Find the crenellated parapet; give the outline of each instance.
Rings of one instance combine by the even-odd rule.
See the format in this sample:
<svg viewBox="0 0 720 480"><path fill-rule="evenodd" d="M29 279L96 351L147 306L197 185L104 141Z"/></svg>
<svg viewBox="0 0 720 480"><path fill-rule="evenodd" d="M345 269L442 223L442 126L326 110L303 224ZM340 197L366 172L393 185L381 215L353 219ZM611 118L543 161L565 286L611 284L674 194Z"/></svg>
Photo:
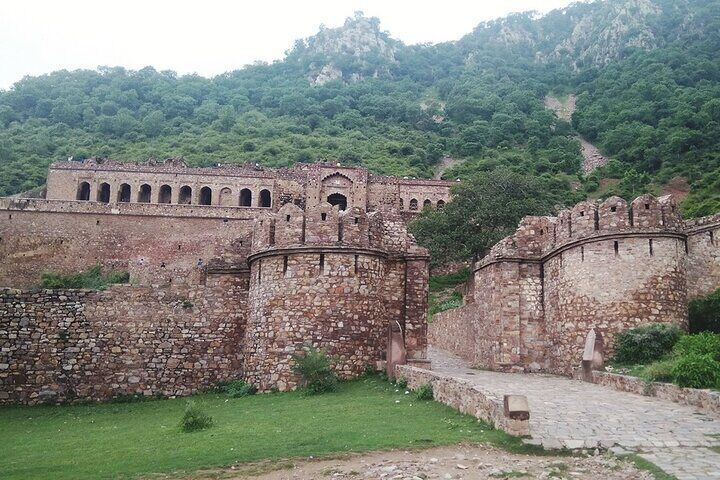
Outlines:
<svg viewBox="0 0 720 480"><path fill-rule="evenodd" d="M602 201L583 201L570 208L562 210L554 217L541 217L529 216L522 219L515 233L498 242L485 257L478 262L477 268L502 260L521 260L538 261L572 245L597 240L606 240L613 237L667 235L681 237L685 235L686 224L681 218L677 204L672 196L655 197L648 194L636 198L630 205L623 199L615 196Z"/></svg>

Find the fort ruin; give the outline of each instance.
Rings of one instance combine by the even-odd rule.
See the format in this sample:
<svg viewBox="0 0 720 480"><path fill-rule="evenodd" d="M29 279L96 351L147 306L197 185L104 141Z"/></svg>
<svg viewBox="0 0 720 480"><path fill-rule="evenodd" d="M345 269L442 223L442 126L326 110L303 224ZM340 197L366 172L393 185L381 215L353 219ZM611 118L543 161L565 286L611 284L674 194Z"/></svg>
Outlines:
<svg viewBox="0 0 720 480"><path fill-rule="evenodd" d="M362 168L320 163L275 169L247 166L188 167L178 160L133 165L93 159L82 162L59 162L50 166L44 198L0 198L0 329L0 402L55 402L81 399L104 400L123 395L188 395L220 381L242 378L264 391L293 389L292 357L310 345L328 350L341 377L351 377L387 359L389 341L400 332L403 353L409 363L425 364L428 342L488 369L507 371L545 371L566 375L581 364L586 337L591 330L603 341L604 355L611 355L615 333L649 322L668 322L686 326L688 300L710 293L720 285L720 253L717 246L720 215L683 221L672 197L641 196L629 204L617 197L600 202L583 202L552 217L525 217L514 234L494 246L488 255L474 265L462 307L438 314L427 324L428 254L407 232L406 224L421 208L441 208L449 201L452 182L374 176ZM130 272L130 282L101 291L36 289L42 272L77 273L93 265Z"/></svg>
<svg viewBox="0 0 720 480"><path fill-rule="evenodd" d="M425 361L428 270L428 253L407 234L406 222L424 207L441 208L450 198L451 182L374 176L362 168L320 162L276 170L250 166L191 168L178 161L126 164L92 159L84 162L58 162L50 166L45 198L0 198L0 284L7 287L0 292L0 402L66 401L80 398L102 400L122 395L186 395L220 381L243 378L264 390L288 390L297 383L290 366L291 357L308 346L326 349L336 360L335 368L342 377L354 376L384 360L390 324L400 324L407 357L412 363ZM95 264L130 272L129 285L114 285L103 291L36 290L42 272L76 273Z"/></svg>

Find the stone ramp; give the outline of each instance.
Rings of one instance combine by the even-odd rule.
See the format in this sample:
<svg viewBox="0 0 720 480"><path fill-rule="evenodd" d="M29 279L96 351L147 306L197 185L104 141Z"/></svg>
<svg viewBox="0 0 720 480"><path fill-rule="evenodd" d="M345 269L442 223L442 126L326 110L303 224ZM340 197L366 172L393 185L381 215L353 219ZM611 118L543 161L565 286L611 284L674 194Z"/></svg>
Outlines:
<svg viewBox="0 0 720 480"><path fill-rule="evenodd" d="M695 408L652 397L617 391L607 387L556 376L540 374L516 374L493 372L473 369L463 360L446 352L431 348L429 352L433 370L445 376L450 376L482 386L484 390L496 391L498 396L509 394L525 395L528 399L530 414L529 423L531 442L547 448L613 448L617 451L627 450L634 451L679 479L720 479L720 454L711 447L720 447L720 418L703 413Z"/></svg>

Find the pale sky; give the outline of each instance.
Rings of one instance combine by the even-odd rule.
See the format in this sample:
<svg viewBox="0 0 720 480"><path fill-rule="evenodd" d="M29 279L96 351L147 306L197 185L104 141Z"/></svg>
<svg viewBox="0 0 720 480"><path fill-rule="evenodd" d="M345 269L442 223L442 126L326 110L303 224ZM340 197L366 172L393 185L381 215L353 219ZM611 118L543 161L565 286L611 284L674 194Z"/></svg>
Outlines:
<svg viewBox="0 0 720 480"><path fill-rule="evenodd" d="M570 0L280 0L231 1L211 0L196 1L173 0L2 0L0 7L0 89L6 89L25 75L38 75L60 69L95 68L99 66L123 66L129 69L137 69L150 65L159 70L170 69L182 74L193 73L209 76L237 69L256 60L269 61L281 59L296 39L313 35L321 24L335 28L356 10L381 18L381 28L407 44L455 40L468 33L479 23L515 12L534 10L545 12L568 5Z"/></svg>

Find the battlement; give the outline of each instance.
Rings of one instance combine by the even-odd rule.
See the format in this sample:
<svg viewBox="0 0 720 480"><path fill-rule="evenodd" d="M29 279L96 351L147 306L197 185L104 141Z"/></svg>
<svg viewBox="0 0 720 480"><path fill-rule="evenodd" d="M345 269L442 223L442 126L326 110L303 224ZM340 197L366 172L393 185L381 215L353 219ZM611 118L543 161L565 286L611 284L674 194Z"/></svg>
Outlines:
<svg viewBox="0 0 720 480"><path fill-rule="evenodd" d="M555 252L575 243L617 236L662 235L685 236L686 223L681 218L676 202L670 195L658 198L647 194L637 198L629 205L621 197L611 197L601 202L595 201L582 201L571 208L560 211L556 217L541 217L527 216L522 219L515 233L498 242L485 257L478 262L477 269L502 259L539 261Z"/></svg>

